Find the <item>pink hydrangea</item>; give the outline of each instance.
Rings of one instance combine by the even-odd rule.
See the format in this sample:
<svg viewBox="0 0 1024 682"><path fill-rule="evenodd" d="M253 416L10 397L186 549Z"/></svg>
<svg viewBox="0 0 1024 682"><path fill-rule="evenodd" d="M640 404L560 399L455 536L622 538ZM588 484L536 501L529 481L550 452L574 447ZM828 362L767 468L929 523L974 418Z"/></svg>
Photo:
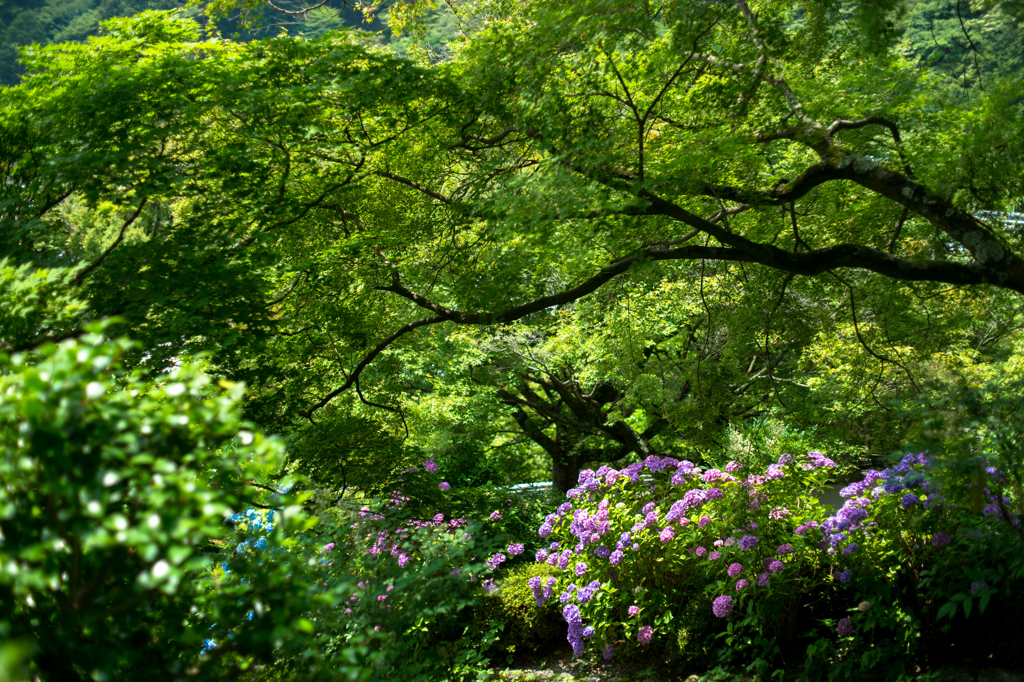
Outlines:
<svg viewBox="0 0 1024 682"><path fill-rule="evenodd" d="M446 482L442 481L438 486L440 490L446 491L450 489L450 484Z"/></svg>
<svg viewBox="0 0 1024 682"><path fill-rule="evenodd" d="M734 578L741 574L744 570L744 566L738 563L733 563L728 567L727 572L730 578Z"/></svg>
<svg viewBox="0 0 1024 682"><path fill-rule="evenodd" d="M628 613L630 617L634 617L638 614L640 610L639 606L633 604L628 609Z"/></svg>
<svg viewBox="0 0 1024 682"><path fill-rule="evenodd" d="M675 532L671 526L666 526L662 531L660 535L660 539L662 543L670 542L675 536Z"/></svg>
<svg viewBox="0 0 1024 682"><path fill-rule="evenodd" d="M712 606L714 615L719 618L724 618L731 614L733 606L733 598L727 595L723 595L716 598L713 602Z"/></svg>
<svg viewBox="0 0 1024 682"><path fill-rule="evenodd" d="M438 471L438 466L433 458L430 458L423 462L423 466L426 471L433 473Z"/></svg>
<svg viewBox="0 0 1024 682"><path fill-rule="evenodd" d="M640 629L638 635L638 641L642 644L646 645L650 642L653 634L653 627L644 625Z"/></svg>

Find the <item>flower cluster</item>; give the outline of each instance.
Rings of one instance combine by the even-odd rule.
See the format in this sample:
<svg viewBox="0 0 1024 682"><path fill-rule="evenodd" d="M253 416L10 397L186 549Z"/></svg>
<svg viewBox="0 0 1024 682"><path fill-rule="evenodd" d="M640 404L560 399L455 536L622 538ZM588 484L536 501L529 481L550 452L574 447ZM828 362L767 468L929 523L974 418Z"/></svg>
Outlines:
<svg viewBox="0 0 1024 682"><path fill-rule="evenodd" d="M594 601L589 591L608 581L620 587L609 594L627 598L631 591L621 589L635 580L646 581L658 556L668 553L675 564L688 563L707 578L728 577L734 595L719 595L712 610L720 619L730 615L735 598L770 587L771 575L781 573L794 550L793 514L780 503L790 488L821 486L835 463L817 452L801 457L784 455L763 474L740 477L743 467L734 461L722 468L703 469L686 460L653 456L619 470L608 467L580 472L578 486L567 492L567 500L545 518L537 533L543 538L557 539L549 548L538 551L536 559L562 571L559 582L570 642L577 653L585 647L582 627L593 627L598 645L613 641L617 628L629 628L638 643L647 644L657 635L651 625L629 625L619 619L636 617L646 602L615 604L615 598ZM594 578L587 587L578 589L573 581L585 575ZM783 543L761 540L782 535L793 540ZM744 533L728 533L740 523ZM655 618L661 608L653 604ZM537 603L547 600L541 592Z"/></svg>

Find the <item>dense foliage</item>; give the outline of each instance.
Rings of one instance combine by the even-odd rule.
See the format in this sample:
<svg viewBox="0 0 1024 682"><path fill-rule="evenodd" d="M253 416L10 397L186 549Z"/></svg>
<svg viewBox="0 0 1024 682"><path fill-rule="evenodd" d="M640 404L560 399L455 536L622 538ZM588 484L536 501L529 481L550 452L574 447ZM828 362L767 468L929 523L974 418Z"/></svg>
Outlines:
<svg viewBox="0 0 1024 682"><path fill-rule="evenodd" d="M938 667L972 648L1008 665L1021 662L1005 637L1020 604L1024 444L1016 430L1022 413L1024 253L1020 240L1024 119L1019 20L1011 4L812 0L516 3L494 0L359 5L406 42L349 30L326 7L223 0L181 11L142 12L118 3L0 7L12 30L51 12L30 40L88 39L25 48L21 83L0 93L0 679L473 679L525 652L568 646L575 654L774 675L798 670L809 679ZM838 512L821 501L836 479L848 483ZM550 480L557 499L526 485Z"/></svg>

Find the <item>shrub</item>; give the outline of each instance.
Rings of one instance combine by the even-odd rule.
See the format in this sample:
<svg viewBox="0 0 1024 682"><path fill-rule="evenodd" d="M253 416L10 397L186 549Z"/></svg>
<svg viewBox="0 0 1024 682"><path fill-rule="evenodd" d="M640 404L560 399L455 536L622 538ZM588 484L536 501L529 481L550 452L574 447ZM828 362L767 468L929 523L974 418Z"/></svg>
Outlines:
<svg viewBox="0 0 1024 682"><path fill-rule="evenodd" d="M557 611L550 603L544 608L537 608L530 581L535 578L544 581L558 572L545 564L530 562L517 565L504 573L500 589L490 598L491 608L487 610L487 616L503 624L500 641L500 648L510 653L515 653L517 649L523 647L535 650L561 634L560 619Z"/></svg>
<svg viewBox="0 0 1024 682"><path fill-rule="evenodd" d="M230 534L223 521L230 511L264 498L250 483L282 463L280 444L262 437L238 417L239 385L225 391L211 385L210 379L188 364L154 379L121 368L119 358L132 344L104 341L98 328L78 341L40 347L31 355L13 355L0 382L0 556L0 637L17 648L32 675L45 680L170 678L187 674L199 679L219 676L218 665L234 666L222 653L202 659L197 657L201 634L185 622L204 615L241 620L231 650L245 656L266 656L275 640L288 645L298 633L290 627L296 601L305 597L300 588L288 593L264 589L273 581L267 570L252 572L263 579L235 590L219 590L203 579L211 565L210 551ZM262 603L261 616L249 622L242 618L255 599ZM291 506L280 525L289 525L297 515Z"/></svg>
<svg viewBox="0 0 1024 682"><path fill-rule="evenodd" d="M583 471L567 502L546 518L538 533L552 544L535 558L560 571L550 591L535 582L534 591L538 605L555 599L567 625L567 638L578 656L589 650L609 658L620 653L658 652L732 664L748 663L759 673L773 665L808 658L807 671L827 669L813 661L826 657L831 674L848 674L858 667L900 673L914 656L927 656L952 628L948 620L960 606L967 617L974 603L982 610L997 593L993 584L1018 583L1024 571L1013 518L999 522L995 504L977 515L968 507L939 503L941 492L927 474L925 456L908 455L892 468L870 473L842 491L848 501L834 515L809 494L827 482L833 463L818 452L804 456L783 455L759 474L747 474L737 462L706 471L676 459L652 457L619 471L606 467ZM718 640L713 653L693 644ZM1011 508L1017 502L1007 497L1002 508Z"/></svg>

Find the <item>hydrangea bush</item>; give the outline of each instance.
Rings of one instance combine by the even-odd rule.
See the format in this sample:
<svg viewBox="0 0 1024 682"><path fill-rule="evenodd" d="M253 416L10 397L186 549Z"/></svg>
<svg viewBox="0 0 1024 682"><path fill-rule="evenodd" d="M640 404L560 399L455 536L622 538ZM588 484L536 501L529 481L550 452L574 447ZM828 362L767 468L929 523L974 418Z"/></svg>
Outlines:
<svg viewBox="0 0 1024 682"><path fill-rule="evenodd" d="M538 529L546 545L534 557L557 571L557 577L530 581L538 606L555 599L566 623L566 636L576 655L599 654L606 658L660 648L693 647L718 637L717 658L772 661L828 655L830 664L870 668L920 651L922 632L936 642L948 634L957 608L968 617L975 602L982 611L997 592L993 585L1021 580L1022 561L1009 559L1020 547L1012 527L1019 519L998 518L1013 503L1009 498L977 512L950 503L927 474L928 458L909 454L891 468L869 472L841 492L846 501L838 511L820 504L813 493L831 480L834 462L814 451L805 456L783 455L763 471L747 472L736 462L707 470L672 458L651 457L618 471L608 467L580 472L579 484ZM1007 558L1001 568L992 559L997 555Z"/></svg>
<svg viewBox="0 0 1024 682"><path fill-rule="evenodd" d="M721 469L697 467L687 461L654 457L617 471L608 467L580 472L579 486L567 492L568 500L546 519L538 533L551 544L537 552L536 558L562 570L550 593L562 603L570 643L578 656L591 647L611 659L618 648L640 649L660 640L671 640L679 635L675 618L685 609L684 600L697 599L720 620L745 610L790 574L797 574L804 552L794 548L817 544L804 531L824 515L821 506L809 491L824 486L835 464L818 452L804 457L785 456L762 472L747 472L735 461ZM544 584L537 593L538 604L547 599Z"/></svg>
<svg viewBox="0 0 1024 682"><path fill-rule="evenodd" d="M265 532L275 524L274 511L248 511L234 515L237 537L230 557L217 572L224 581L245 581L249 576L233 566L243 559L286 563L302 568L320 588L319 599L312 600L305 616L319 651L358 651L365 679L392 679L415 680L472 678L488 665L489 647L499 639L501 623L476 617L488 594L497 591L496 576L525 552L524 546L500 531L504 512L494 509L480 519L463 517L444 512L432 510L420 499L416 505L406 493L427 486L436 489L442 480L437 463L431 460L404 473L407 485L383 498L364 498L323 509L318 523L290 545L276 544ZM310 668L300 657L283 657L273 665L279 673L302 670L304 675L323 673ZM204 643L208 650L230 640L231 633L226 631Z"/></svg>

